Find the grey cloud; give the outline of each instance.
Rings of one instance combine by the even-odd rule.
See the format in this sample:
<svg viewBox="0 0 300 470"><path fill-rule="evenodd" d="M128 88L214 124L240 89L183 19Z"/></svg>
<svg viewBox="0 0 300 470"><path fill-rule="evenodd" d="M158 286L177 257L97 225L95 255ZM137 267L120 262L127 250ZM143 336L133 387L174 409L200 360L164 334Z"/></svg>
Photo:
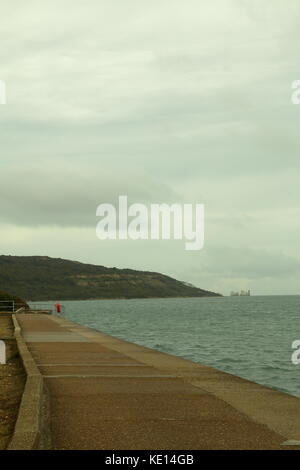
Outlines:
<svg viewBox="0 0 300 470"><path fill-rule="evenodd" d="M55 225L65 227L95 226L96 222L95 214L97 206L102 203L118 204L118 196L124 194L128 196L128 203L141 202L145 204L162 201L167 202L177 201L181 197L164 183L151 179L141 170L129 171L121 165L117 168L99 163L92 165L78 164L66 165L62 163L53 165L51 161L44 161L44 165L33 166L24 164L12 169L9 165L1 166L2 172L5 176L0 186L0 220L5 223L27 226L36 225L43 225L48 226Z"/></svg>
<svg viewBox="0 0 300 470"><path fill-rule="evenodd" d="M68 247L74 245L76 257L86 261L99 260L95 246L78 250L77 244L86 226L92 233L96 206L104 200L113 203L118 195L125 192L133 202L205 202L207 214L207 239L204 251L198 254L177 253L173 245L154 245L151 255L131 244L126 251L112 247L101 255L109 265L125 262L135 267L159 269L202 284L204 288L226 289L240 278L246 283L258 279L271 291L273 286L290 292L287 277L298 275L297 246L299 194L298 188L299 158L299 108L290 104L290 84L300 74L298 30L300 7L298 0L275 0L270 4L256 0L191 0L186 4L180 0L159 0L151 2L135 0L109 2L92 0L88 4L69 0L20 1L12 0L1 8L0 42L5 45L0 52L0 78L7 81L8 105L0 109L1 156L0 165L0 221L3 227L10 223L20 235L11 236L14 230L2 231L3 245L9 251L35 251L37 246L44 254L72 256ZM204 272L193 274L190 266L203 262ZM38 235L49 226L50 234L43 244ZM22 245L21 233L28 244Z"/></svg>
<svg viewBox="0 0 300 470"><path fill-rule="evenodd" d="M285 255L283 252L276 252L264 249L254 249L246 247L239 247L219 246L214 248L212 253L204 263L203 267L205 272L216 277L221 277L251 279L258 280L264 278L268 278L289 277L295 275L300 275L300 259Z"/></svg>

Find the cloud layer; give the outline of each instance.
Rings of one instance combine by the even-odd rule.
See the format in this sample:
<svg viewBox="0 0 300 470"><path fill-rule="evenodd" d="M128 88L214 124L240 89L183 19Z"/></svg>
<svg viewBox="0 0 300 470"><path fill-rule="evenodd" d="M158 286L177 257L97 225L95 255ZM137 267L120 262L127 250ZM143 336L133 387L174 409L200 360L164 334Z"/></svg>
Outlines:
<svg viewBox="0 0 300 470"><path fill-rule="evenodd" d="M300 9L299 0L273 0L272 5L256 0L213 0L209 2L170 0L127 0L76 2L65 0L28 0L25 5L13 0L1 8L0 42L0 78L7 83L7 105L0 108L1 157L0 164L0 221L2 252L14 254L43 254L66 257L95 263L161 271L204 287L222 291L250 287L257 293L297 293L300 273L298 248L300 194L298 188L300 138L299 133L300 107L290 105L291 84L300 74L298 29ZM186 254L177 242L151 242L147 243L101 242L95 237L96 207L102 202L115 202L120 194L127 194L131 202L181 202L206 203L206 243L203 252Z"/></svg>

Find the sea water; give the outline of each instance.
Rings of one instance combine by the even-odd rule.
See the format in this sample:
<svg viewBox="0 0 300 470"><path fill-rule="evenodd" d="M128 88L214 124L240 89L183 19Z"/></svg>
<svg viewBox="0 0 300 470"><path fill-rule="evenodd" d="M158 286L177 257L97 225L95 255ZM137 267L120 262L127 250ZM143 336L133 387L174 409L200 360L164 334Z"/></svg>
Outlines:
<svg viewBox="0 0 300 470"><path fill-rule="evenodd" d="M62 301L64 308L61 315L75 322L135 343L189 359L279 390L300 397L300 365L294 365L291 360L293 341L300 340L300 296L254 296L252 297L190 298L78 301Z"/></svg>

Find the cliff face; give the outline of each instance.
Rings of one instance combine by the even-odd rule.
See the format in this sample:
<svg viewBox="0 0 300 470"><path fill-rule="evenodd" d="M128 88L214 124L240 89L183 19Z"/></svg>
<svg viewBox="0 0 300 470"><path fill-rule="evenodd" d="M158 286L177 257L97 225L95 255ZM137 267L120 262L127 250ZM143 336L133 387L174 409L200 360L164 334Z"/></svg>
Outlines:
<svg viewBox="0 0 300 470"><path fill-rule="evenodd" d="M106 298L110 299L125 298L170 297L191 297L218 296L219 294L203 290L158 273L125 269L109 268L60 259L36 256L30 257L0 256L0 288L18 295L29 300L54 300L59 299L64 300L95 299Z"/></svg>

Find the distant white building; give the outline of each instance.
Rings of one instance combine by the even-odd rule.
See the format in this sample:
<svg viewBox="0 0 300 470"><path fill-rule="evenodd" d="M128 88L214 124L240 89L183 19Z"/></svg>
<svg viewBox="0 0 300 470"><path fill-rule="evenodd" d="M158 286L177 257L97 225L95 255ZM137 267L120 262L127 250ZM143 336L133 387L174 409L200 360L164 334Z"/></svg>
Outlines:
<svg viewBox="0 0 300 470"><path fill-rule="evenodd" d="M250 290L250 289L246 291L242 290L239 292L231 291L230 297L231 296L249 296L251 295Z"/></svg>

